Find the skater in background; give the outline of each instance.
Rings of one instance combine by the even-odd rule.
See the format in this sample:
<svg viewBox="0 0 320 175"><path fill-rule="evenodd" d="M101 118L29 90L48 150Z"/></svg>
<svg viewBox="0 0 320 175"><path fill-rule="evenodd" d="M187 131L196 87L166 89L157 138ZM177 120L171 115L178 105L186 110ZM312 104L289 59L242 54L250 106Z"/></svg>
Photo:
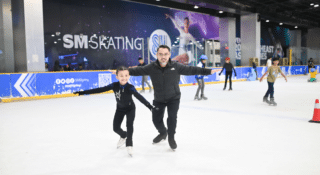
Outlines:
<svg viewBox="0 0 320 175"><path fill-rule="evenodd" d="M260 81L261 83L265 75L268 74L267 81L268 85L268 89L264 97L263 98L263 102L265 102L271 105L275 105L276 107L277 103L274 100L274 84L279 73L285 78L285 79L287 83L287 79L286 77L283 73L278 65L279 63L279 58L277 57L276 56L273 60L273 66L269 67L267 71L260 79ZM269 102L268 97L270 94L270 100Z"/></svg>
<svg viewBox="0 0 320 175"><path fill-rule="evenodd" d="M128 83L130 77L128 68L123 66L119 66L116 71L116 77L119 81L108 85L104 87L83 91L74 92L74 94L82 95L87 94L101 93L106 91L113 90L116 98L117 103L117 107L114 118L113 123L113 131L120 135L120 139L117 145L117 148L121 147L125 142L127 149L129 155L132 156L132 152L133 152L132 148L133 144L132 138L133 132L133 124L135 117L135 105L131 95L133 95L142 103L151 110L151 111L155 109L146 99L137 92L134 86ZM126 114L127 119L126 121L127 131L123 131L121 128L121 124L123 120Z"/></svg>
<svg viewBox="0 0 320 175"><path fill-rule="evenodd" d="M257 67L255 63L256 62L252 62L252 66L256 74L256 80L258 80Z"/></svg>
<svg viewBox="0 0 320 175"><path fill-rule="evenodd" d="M232 64L231 62L230 64L230 58L228 57L225 58L225 64L224 62L223 68L219 74L219 77L224 69L226 70L225 79L225 83L223 91L224 89L225 91L227 84L227 80L229 77L229 91L232 90L232 69L234 72L235 76L237 76L236 72Z"/></svg>
<svg viewBox="0 0 320 175"><path fill-rule="evenodd" d="M267 69L272 66L272 58L269 58L267 61Z"/></svg>
<svg viewBox="0 0 320 175"><path fill-rule="evenodd" d="M142 91L140 91L141 93L145 92L144 83L146 83L147 84L149 88L149 92L151 93L152 92L152 88L149 82L148 81L148 76L142 76L142 82L141 80L142 86ZM139 61L139 65L137 66L144 66L148 64L144 63L144 59L140 57L138 60Z"/></svg>
<svg viewBox="0 0 320 175"><path fill-rule="evenodd" d="M207 97L204 96L204 85L205 87L204 78L203 80L204 76L202 75L195 75L196 81L197 79L198 87L194 100L203 100L201 99L207 100ZM200 61L197 66L198 67L204 68L206 67L205 64L207 59L208 59L206 55L201 55L200 60ZM201 94L199 98L199 93L201 89Z"/></svg>
<svg viewBox="0 0 320 175"><path fill-rule="evenodd" d="M308 62L308 68L307 72L309 73L311 68L315 67L314 66L313 58L310 58Z"/></svg>
<svg viewBox="0 0 320 175"><path fill-rule="evenodd" d="M160 110L153 110L152 113L153 122L155 126L159 133L159 135L154 138L153 142L158 143L161 141L166 139L168 134L169 139L168 140L170 146L173 150L177 148L177 145L174 137L176 132L177 118L177 114L179 109L181 94L179 86L180 79L180 75L207 75L212 74L221 70L214 70L196 67L194 66L188 66L175 62L173 62L170 58L171 55L169 46L164 45L160 45L157 50L157 60L145 66L132 68L129 69L130 75L137 76L146 75L150 75L153 84L154 90L154 98L153 105ZM165 108L167 108L168 116L167 120L167 124L168 130L165 126L163 120L164 116Z"/></svg>

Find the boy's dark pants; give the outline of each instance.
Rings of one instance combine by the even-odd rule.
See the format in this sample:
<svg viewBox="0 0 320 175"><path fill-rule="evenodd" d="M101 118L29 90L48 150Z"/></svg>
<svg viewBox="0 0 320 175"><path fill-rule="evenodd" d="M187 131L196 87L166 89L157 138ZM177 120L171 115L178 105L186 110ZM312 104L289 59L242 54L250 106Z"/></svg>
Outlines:
<svg viewBox="0 0 320 175"><path fill-rule="evenodd" d="M114 118L113 125L113 131L120 135L121 138L127 138L126 141L126 146L133 146L132 140L133 130L133 126L135 115L135 107L133 104L133 106L128 109L128 108L125 109L117 108ZM127 132L122 130L121 128L121 124L123 120L125 115L126 115L127 119L127 123L126 124L127 128Z"/></svg>
<svg viewBox="0 0 320 175"><path fill-rule="evenodd" d="M268 97L270 93L270 98L274 98L274 83L268 82L267 80L268 85L268 89L265 95L265 97Z"/></svg>
<svg viewBox="0 0 320 175"><path fill-rule="evenodd" d="M152 112L153 122L156 128L160 134L165 134L167 131L163 121L165 109L167 107L168 116L167 120L168 132L169 138L174 138L177 122L177 114L179 109L180 99L175 99L177 100L172 100L165 103L154 101L153 100L153 105L158 108L160 109L158 110L153 110Z"/></svg>
<svg viewBox="0 0 320 175"><path fill-rule="evenodd" d="M225 83L224 88L226 88L228 77L229 79L229 87L231 90L232 86L232 79L231 81L232 75L232 71L226 71L225 78Z"/></svg>

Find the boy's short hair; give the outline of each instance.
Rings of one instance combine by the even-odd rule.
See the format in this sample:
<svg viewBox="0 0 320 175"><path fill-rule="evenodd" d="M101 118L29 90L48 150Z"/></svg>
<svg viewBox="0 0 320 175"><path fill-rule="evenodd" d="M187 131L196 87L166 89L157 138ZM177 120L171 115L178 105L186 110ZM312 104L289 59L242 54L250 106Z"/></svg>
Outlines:
<svg viewBox="0 0 320 175"><path fill-rule="evenodd" d="M143 60L143 58L141 57L139 57L138 60Z"/></svg>
<svg viewBox="0 0 320 175"><path fill-rule="evenodd" d="M117 76L119 71L129 70L127 67L123 66L119 66L116 70L116 74Z"/></svg>
<svg viewBox="0 0 320 175"><path fill-rule="evenodd" d="M159 49L162 48L167 48L169 51L170 53L170 49L169 46L165 45L160 45L157 49L157 53Z"/></svg>

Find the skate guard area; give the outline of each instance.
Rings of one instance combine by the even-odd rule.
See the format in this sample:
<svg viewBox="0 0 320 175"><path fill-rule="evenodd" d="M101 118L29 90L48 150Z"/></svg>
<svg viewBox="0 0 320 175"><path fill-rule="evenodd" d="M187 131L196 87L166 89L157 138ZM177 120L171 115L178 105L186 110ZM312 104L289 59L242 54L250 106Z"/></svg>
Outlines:
<svg viewBox="0 0 320 175"><path fill-rule="evenodd" d="M75 96L72 92L102 87L117 81L116 76L108 71L74 71L70 72L46 72L24 73L0 74L0 80L1 84L0 89L0 94L1 102L8 102L41 99L57 98L64 97L70 97ZM307 66L280 66L282 71L286 76L305 75L306 73ZM236 78L233 74L232 81L246 81L252 73L251 71L252 67L235 67L238 76ZM220 83L225 81L225 70L220 76L216 73L203 77L206 84ZM187 86L195 84L196 80L194 75L189 76L180 76L180 86ZM141 90L141 76L130 76L129 83L135 86L137 90ZM258 79L267 71L267 67L257 67ZM314 66L319 74L320 71L320 65ZM151 84L150 76L148 80ZM220 68L212 68L216 70ZM106 93L111 93L110 91Z"/></svg>

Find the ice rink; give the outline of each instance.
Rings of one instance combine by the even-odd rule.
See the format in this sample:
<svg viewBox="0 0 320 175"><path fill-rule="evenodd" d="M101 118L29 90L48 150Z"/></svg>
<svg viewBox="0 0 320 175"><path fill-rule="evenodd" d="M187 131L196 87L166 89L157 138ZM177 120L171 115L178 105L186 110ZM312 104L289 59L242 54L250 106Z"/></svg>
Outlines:
<svg viewBox="0 0 320 175"><path fill-rule="evenodd" d="M172 175L206 174L229 175L320 175L320 124L307 122L313 117L315 99L320 98L320 83L307 83L308 76L289 77L287 84L283 78L276 79L275 88L275 100L279 105L275 107L263 103L262 99L267 89L267 82L233 82L233 91L223 91L223 84L213 84L205 86L205 94L209 99L205 101L193 101L197 86L181 87L182 96L178 115L177 132L175 136L178 147L174 153L170 148L167 141L153 146L152 140L158 134L152 122L151 112L135 98L136 114L133 139L134 149L133 158L129 157L125 146L115 149L120 136L113 132L112 125L116 104L114 94L104 94L66 98L8 103L0 103L0 175L117 175L121 174L140 175ZM144 92L143 96L149 101L153 101L153 94ZM126 129L123 121L123 129Z"/></svg>

